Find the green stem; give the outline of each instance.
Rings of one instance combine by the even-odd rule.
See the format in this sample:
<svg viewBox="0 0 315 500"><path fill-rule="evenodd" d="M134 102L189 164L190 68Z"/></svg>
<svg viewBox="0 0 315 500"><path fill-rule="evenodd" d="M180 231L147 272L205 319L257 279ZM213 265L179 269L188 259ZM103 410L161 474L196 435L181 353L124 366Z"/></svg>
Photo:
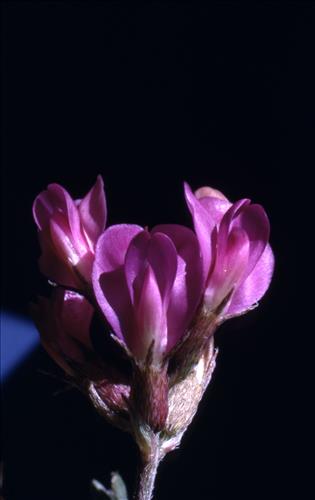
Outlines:
<svg viewBox="0 0 315 500"><path fill-rule="evenodd" d="M137 484L134 496L134 500L151 500L153 492L157 470L160 460L160 452L158 446L154 446L151 451L150 457L142 458L139 471Z"/></svg>

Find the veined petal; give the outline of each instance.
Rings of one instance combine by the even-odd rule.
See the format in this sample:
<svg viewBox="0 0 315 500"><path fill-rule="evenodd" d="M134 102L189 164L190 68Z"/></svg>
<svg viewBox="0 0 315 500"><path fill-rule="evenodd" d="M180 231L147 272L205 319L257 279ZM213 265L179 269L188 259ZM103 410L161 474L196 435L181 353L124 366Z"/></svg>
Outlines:
<svg viewBox="0 0 315 500"><path fill-rule="evenodd" d="M216 260L215 265L216 269L224 269L224 261L226 254L227 246L229 238L229 233L232 228L232 222L235 216L239 213L241 209L249 204L250 200L246 199L242 199L234 203L228 210L224 215L219 226L217 235L216 248ZM211 274L209 278L211 281Z"/></svg>
<svg viewBox="0 0 315 500"><path fill-rule="evenodd" d="M43 191L35 198L32 209L34 219L37 226L39 230L44 230L49 223L50 218L54 212L54 207L51 201L50 196L48 191Z"/></svg>
<svg viewBox="0 0 315 500"><path fill-rule="evenodd" d="M39 232L39 239L42 252L39 261L39 265L41 272L51 280L61 285L73 288L80 288L81 284L78 278L73 271L70 263L66 262L56 253L56 249L52 241L49 228Z"/></svg>
<svg viewBox="0 0 315 500"><path fill-rule="evenodd" d="M167 235L157 232L152 235L148 251L148 261L153 272L160 291L162 302L164 307L168 307L171 292L177 272L177 253L174 245L171 239Z"/></svg>
<svg viewBox="0 0 315 500"><path fill-rule="evenodd" d="M166 314L159 288L153 270L149 264L145 270L143 283L138 303L136 309L137 341L134 346L136 356L140 359L144 360L153 341L154 341L153 352L155 357L159 358L163 353L167 344L167 333Z"/></svg>
<svg viewBox="0 0 315 500"><path fill-rule="evenodd" d="M239 228L233 228L229 234L224 249L224 255L217 259L215 267L205 293L205 303L212 309L218 306L232 290L232 289L237 287L242 280L248 264L250 244L246 232Z"/></svg>
<svg viewBox="0 0 315 500"><path fill-rule="evenodd" d="M260 300L267 290L271 281L274 267L274 256L269 244L267 244L263 253L251 273L235 292L226 314L227 317L237 315L247 311L253 305Z"/></svg>
<svg viewBox="0 0 315 500"><path fill-rule="evenodd" d="M38 195L33 204L33 212L34 218L39 230L39 236L42 250L42 254L40 258L40 266L43 273L47 276L61 285L72 286L79 289L86 286L86 282L90 283L90 278L94 249L83 229L77 205L66 190L61 186L57 184L50 184L47 189Z"/></svg>
<svg viewBox="0 0 315 500"><path fill-rule="evenodd" d="M62 214L65 216L66 220L69 225L71 236L69 235L74 242L80 254L84 254L86 250L86 243L82 235L81 228L80 219L78 209L74 201L69 194L63 187L58 184L51 184L48 186L48 190L50 197L50 199L55 209L55 213Z"/></svg>
<svg viewBox="0 0 315 500"><path fill-rule="evenodd" d="M211 197L203 197L198 200L205 209L209 215L214 221L217 226L220 223L224 215L232 205L228 200L224 200L219 198Z"/></svg>
<svg viewBox="0 0 315 500"><path fill-rule="evenodd" d="M174 243L177 253L177 271L175 280L171 291L171 295L167 313L168 335L167 348L168 352L180 339L185 333L200 302L204 289L204 283L202 267L202 261L198 241L194 233L188 228L178 225L158 225L151 232L163 233L167 235Z"/></svg>
<svg viewBox="0 0 315 500"><path fill-rule="evenodd" d="M135 304L139 298L139 292L143 284L144 274L147 264L148 249L151 239L151 234L146 230L137 233L131 241L125 256L124 267L126 281L132 304Z"/></svg>
<svg viewBox="0 0 315 500"><path fill-rule="evenodd" d="M109 227L100 237L97 244L95 254L95 258L92 275L93 286L96 299L101 309L114 331L120 338L125 340L129 346L132 342L132 329L130 322L133 316L128 288L126 283L124 269L123 267L127 250L131 241L137 234L143 230L140 226L123 224Z"/></svg>
<svg viewBox="0 0 315 500"><path fill-rule="evenodd" d="M50 184L47 189L38 195L35 200L33 206L33 212L34 218L39 230L43 230L49 226L52 220L55 220L63 229L68 239L72 241L72 246L76 248L76 253L82 256L87 252L87 242L82 233L80 219L78 209L75 203L67 191L63 187L58 184Z"/></svg>
<svg viewBox="0 0 315 500"><path fill-rule="evenodd" d="M60 293L62 302L61 305L61 315L60 319L62 322L64 332L69 336L79 342L86 347L92 349L92 347L89 332L92 317L94 313L94 309L85 297L73 291L57 289L56 293Z"/></svg>
<svg viewBox="0 0 315 500"><path fill-rule="evenodd" d="M142 288L146 269L148 265L150 265L156 279L164 306L167 306L171 290L176 275L177 263L177 254L173 243L166 235L155 232L152 236L147 230L137 234L130 244L125 261L125 267L126 279L132 303L136 304L139 299L140 292Z"/></svg>
<svg viewBox="0 0 315 500"><path fill-rule="evenodd" d="M203 260L203 269L205 277L206 277L209 271L211 263L212 253L211 235L216 223L216 221L195 196L187 183L184 183L185 196L187 204L192 216L195 230L199 243Z"/></svg>
<svg viewBox="0 0 315 500"><path fill-rule="evenodd" d="M250 249L248 267L246 272L248 276L252 271L260 258L265 248L269 238L270 230L269 220L262 206L256 204L252 204L244 207L235 218L232 223L233 227L239 227L246 231L250 244Z"/></svg>
<svg viewBox="0 0 315 500"><path fill-rule="evenodd" d="M115 270L124 265L126 255L129 245L132 240L138 233L144 231L141 226L129 224L120 224L112 226L105 230L98 242L97 246L97 250L95 258L97 265L101 270L103 272L107 272Z"/></svg>
<svg viewBox="0 0 315 500"><path fill-rule="evenodd" d="M50 228L51 238L57 253L60 258L66 262L74 266L77 265L80 259L80 255L77 249L74 245L69 233L68 228L63 217L58 215L50 220Z"/></svg>
<svg viewBox="0 0 315 500"><path fill-rule="evenodd" d="M78 208L82 224L88 240L93 250L99 236L104 230L106 225L107 213L106 201L102 177L99 175L94 185L84 198L79 202Z"/></svg>

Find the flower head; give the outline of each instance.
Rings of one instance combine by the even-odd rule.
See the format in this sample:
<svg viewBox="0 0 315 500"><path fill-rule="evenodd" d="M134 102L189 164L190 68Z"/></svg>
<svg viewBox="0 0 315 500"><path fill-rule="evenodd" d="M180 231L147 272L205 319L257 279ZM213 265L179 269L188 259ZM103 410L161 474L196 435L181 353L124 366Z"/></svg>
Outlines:
<svg viewBox="0 0 315 500"><path fill-rule="evenodd" d="M93 274L93 285L97 301L105 316L116 334L127 346L137 360L144 361L151 347L154 362L159 363L181 338L187 329L201 298L202 290L202 269L197 239L191 230L185 227L173 225L157 226L150 232L136 225L118 225L108 228L100 238L97 246Z"/></svg>
<svg viewBox="0 0 315 500"><path fill-rule="evenodd" d="M272 251L268 242L270 229L268 218L262 206L250 203L249 199L243 199L232 204L218 191L208 187L200 188L194 195L189 186L185 183L185 194L188 207L192 215L195 229L202 255L205 284L204 304L211 312L223 305L221 313L225 318L246 312L264 295L270 283L274 265L274 259Z"/></svg>
<svg viewBox="0 0 315 500"><path fill-rule="evenodd" d="M40 260L40 269L47 277L59 284L70 287L81 289L84 282L90 282L95 246L98 238L105 228L107 212L102 177L98 176L96 183L82 200L74 200L64 188L57 184L50 184L46 191L42 191L36 198L33 205L33 215L39 231L39 237L42 253Z"/></svg>
<svg viewBox="0 0 315 500"><path fill-rule="evenodd" d="M269 220L263 208L245 199L232 203L218 190L205 186L194 192L185 184L186 201L192 216L195 231L179 225L158 225L150 231L137 225L125 224L111 226L105 230L106 205L101 176L83 200L73 200L63 187L53 183L35 199L33 210L38 229L42 252L40 266L43 273L58 284L50 299L40 299L38 305L33 306L33 316L41 334L42 343L51 356L86 394L97 410L114 424L133 433L145 461L151 457L153 446L158 446L159 458L177 446L193 417L214 370L217 351L214 347L214 332L225 319L248 311L265 293L272 277L274 258L269 243ZM96 322L102 329L94 329Z"/></svg>

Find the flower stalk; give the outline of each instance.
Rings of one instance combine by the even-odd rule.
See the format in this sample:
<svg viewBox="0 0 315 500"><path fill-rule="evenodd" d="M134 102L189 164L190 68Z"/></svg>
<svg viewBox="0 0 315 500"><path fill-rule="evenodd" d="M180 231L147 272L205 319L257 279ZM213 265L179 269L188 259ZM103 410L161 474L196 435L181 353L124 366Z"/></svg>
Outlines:
<svg viewBox="0 0 315 500"><path fill-rule="evenodd" d="M161 460L159 438L157 434L152 434L150 452L146 456L142 455L140 461L136 486L133 498L133 500L151 500L153 493L155 481L157 473L158 466Z"/></svg>

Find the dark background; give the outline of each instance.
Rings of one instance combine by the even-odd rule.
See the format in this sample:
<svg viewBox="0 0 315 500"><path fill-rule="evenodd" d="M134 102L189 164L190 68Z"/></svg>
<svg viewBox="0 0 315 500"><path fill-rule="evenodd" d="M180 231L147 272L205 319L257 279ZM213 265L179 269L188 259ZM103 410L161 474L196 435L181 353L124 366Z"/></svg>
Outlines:
<svg viewBox="0 0 315 500"><path fill-rule="evenodd" d="M76 197L81 197L94 182L97 174L103 174L109 209L109 223L129 222L152 226L164 222L190 223L183 198L182 181L187 180L194 188L209 184L221 190L232 200L248 197L264 206L271 219L271 242L277 259L273 284L258 308L246 316L226 323L215 337L220 350L215 375L193 424L184 438L180 451L172 452L161 465L156 488L156 499L188 499L231 500L304 498L305 476L300 397L302 392L296 367L298 353L308 332L300 330L296 339L297 245L301 238L298 208L307 182L307 170L313 162L312 139L314 120L314 4L263 4L254 6L223 3L206 6L155 3L137 7L117 2L79 3L5 3L2 22L3 144L3 305L6 309L28 315L28 303L48 288L37 267L39 248L31 211L32 199L50 182L60 182ZM65 387L61 380L41 374L40 369L59 376L60 372L40 349L19 368L4 387L5 418L4 422L5 500L88 500L88 485L92 476L108 482L110 470L120 470L130 489L135 472L136 450L130 438L102 422L79 393L71 391L54 394Z"/></svg>

